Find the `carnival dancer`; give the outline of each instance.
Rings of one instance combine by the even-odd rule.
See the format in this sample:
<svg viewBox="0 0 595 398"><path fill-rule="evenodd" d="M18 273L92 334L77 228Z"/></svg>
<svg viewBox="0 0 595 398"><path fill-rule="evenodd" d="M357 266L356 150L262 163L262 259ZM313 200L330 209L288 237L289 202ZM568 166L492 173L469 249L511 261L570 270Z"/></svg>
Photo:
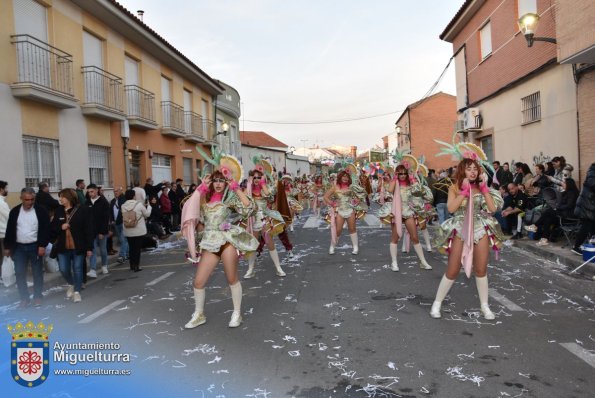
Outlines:
<svg viewBox="0 0 595 398"><path fill-rule="evenodd" d="M424 222L422 209L424 201L432 201L431 191L416 179L418 164L416 158L408 154L402 153L396 150L393 157L397 165L394 176L388 187L388 192L392 192L392 201L382 206L378 213L378 217L383 223L391 225L392 230L389 250L391 257L391 270L399 271L397 256L398 242L403 235L402 226L404 225L413 243L413 247L420 261L420 268L426 270L433 269L426 261L417 233L417 226Z"/></svg>
<svg viewBox="0 0 595 398"><path fill-rule="evenodd" d="M347 221L348 228L352 244L352 254L356 255L359 251L358 237L356 229L356 220L365 216L367 208L365 202L365 189L358 184L357 170L353 164L349 164L346 168L337 175L336 184L332 186L324 195L323 199L328 208L328 213L324 220L330 224L331 234L331 241L329 252L331 255L335 253L335 248L338 243L345 221Z"/></svg>
<svg viewBox="0 0 595 398"><path fill-rule="evenodd" d="M199 187L186 202L182 210L182 233L188 241L189 261L198 264L193 284L195 303L195 309L189 322L185 324L185 328L190 329L204 324L207 320L204 314L205 294L205 286L218 263L222 260L225 275L231 291L233 310L229 327L238 327L242 322L241 311L242 287L238 277L238 263L240 253L250 253L257 249L258 243L254 237L238 224L241 219L245 219L256 211L256 205L253 200L242 192L237 181L241 181L243 172L239 161L234 157L214 151L212 159L202 151L198 149L202 156L217 169L211 174L204 177ZM195 233L199 227L198 255L195 244L196 240Z"/></svg>
<svg viewBox="0 0 595 398"><path fill-rule="evenodd" d="M249 173L248 186L248 193L254 200L258 208L255 216L250 219L250 223L248 229L251 230L257 240L264 239L275 267L277 276L285 278L286 274L281 267L278 253L275 247L273 237L283 232L285 225L282 215L277 211L271 209L271 205L274 203L276 190L272 175L272 166L267 160L260 157L256 157L252 160L256 168ZM254 277L255 273L254 269L257 255L253 254L248 257L248 269L243 279L249 279Z"/></svg>
<svg viewBox="0 0 595 398"><path fill-rule="evenodd" d="M499 225L493 214L502 206L503 200L498 191L489 188L486 170L491 170L491 165L482 149L471 143L454 143L454 136L452 145L436 141L444 147L438 155L446 154L456 156L460 161L456 169L455 183L449 188L447 206L449 213L454 213L453 217L442 223L437 241L440 251L448 253L447 269L440 282L430 313L433 318L441 318L441 305L458 275L462 265L468 278L474 270L481 312L486 320L494 320L495 316L488 305L488 287L487 270L490 247L498 253L504 238Z"/></svg>
<svg viewBox="0 0 595 398"><path fill-rule="evenodd" d="M323 202L323 197L326 190L324 186L323 175L319 174L314 177L314 181L310 186L310 190L311 200L313 205L312 208L314 213L316 217L320 218L321 209Z"/></svg>
<svg viewBox="0 0 595 398"><path fill-rule="evenodd" d="M303 207L297 199L299 193L299 189L294 187L293 178L289 175L284 175L282 178L283 187L289 206L291 213L291 222L289 225L290 231L293 232L294 231L293 220L295 218L303 211Z"/></svg>

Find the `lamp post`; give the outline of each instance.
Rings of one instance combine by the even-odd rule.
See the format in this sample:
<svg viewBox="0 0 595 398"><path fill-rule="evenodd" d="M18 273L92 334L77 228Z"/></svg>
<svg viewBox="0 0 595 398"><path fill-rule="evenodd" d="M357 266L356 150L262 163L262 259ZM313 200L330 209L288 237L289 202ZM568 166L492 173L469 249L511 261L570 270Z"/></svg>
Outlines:
<svg viewBox="0 0 595 398"><path fill-rule="evenodd" d="M408 132L403 132L403 130L401 126L396 126L395 130L398 138L399 138L402 136L406 137L410 145L409 144L409 149L411 149L411 134Z"/></svg>

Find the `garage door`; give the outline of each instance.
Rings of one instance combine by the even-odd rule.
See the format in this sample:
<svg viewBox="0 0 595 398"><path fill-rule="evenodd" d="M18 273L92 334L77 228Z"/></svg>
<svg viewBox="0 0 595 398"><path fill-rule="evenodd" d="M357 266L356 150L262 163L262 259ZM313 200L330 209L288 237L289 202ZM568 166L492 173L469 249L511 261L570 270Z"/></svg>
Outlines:
<svg viewBox="0 0 595 398"><path fill-rule="evenodd" d="M155 184L159 183L163 181L172 181L171 164L171 157L166 155L154 154L152 160L152 177Z"/></svg>

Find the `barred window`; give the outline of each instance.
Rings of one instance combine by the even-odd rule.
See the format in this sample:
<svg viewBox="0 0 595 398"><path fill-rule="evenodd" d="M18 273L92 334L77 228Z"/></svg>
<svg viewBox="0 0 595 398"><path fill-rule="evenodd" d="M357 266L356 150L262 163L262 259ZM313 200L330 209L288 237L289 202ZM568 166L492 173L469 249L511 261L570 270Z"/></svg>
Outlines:
<svg viewBox="0 0 595 398"><path fill-rule="evenodd" d="M522 124L526 124L541 120L541 118L540 91L532 94L521 99L522 103Z"/></svg>
<svg viewBox="0 0 595 398"><path fill-rule="evenodd" d="M89 168L90 182L103 187L111 187L111 164L110 160L111 156L111 152L109 147L98 146L94 145L89 145L88 149L89 157Z"/></svg>
<svg viewBox="0 0 595 398"><path fill-rule="evenodd" d="M171 157L166 155L156 154L154 154L152 158L152 164L153 166L157 166L170 167L171 165Z"/></svg>
<svg viewBox="0 0 595 398"><path fill-rule="evenodd" d="M49 139L27 136L23 136L25 183L26 187L37 187L38 184L43 181L48 183L51 191L57 191L61 189L60 159L59 150L59 141Z"/></svg>

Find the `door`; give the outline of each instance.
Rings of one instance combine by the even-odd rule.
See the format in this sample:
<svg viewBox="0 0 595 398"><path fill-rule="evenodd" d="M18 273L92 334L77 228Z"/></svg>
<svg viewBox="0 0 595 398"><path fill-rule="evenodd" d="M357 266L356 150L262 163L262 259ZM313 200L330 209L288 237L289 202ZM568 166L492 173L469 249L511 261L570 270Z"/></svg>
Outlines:
<svg viewBox="0 0 595 398"><path fill-rule="evenodd" d="M14 0L15 33L18 35L23 34L29 35L40 41L32 40L17 47L19 60L18 64L19 72L19 81L32 82L47 87L51 87L51 77L50 55L47 48L48 40L47 12L45 7L38 3L32 0Z"/></svg>
<svg viewBox="0 0 595 398"><path fill-rule="evenodd" d="M125 82L126 86L133 86L131 87L127 87L126 93L127 99L127 105L128 115L133 116L143 116L141 111L142 107L142 99L140 91L138 90L139 82L139 68L138 61L130 57L126 56L125 59Z"/></svg>
<svg viewBox="0 0 595 398"><path fill-rule="evenodd" d="M109 83L103 73L103 45L102 41L84 30L83 35L84 52L83 53L83 67L95 67L87 69L84 75L85 81L85 94L86 102L100 104L104 104Z"/></svg>
<svg viewBox="0 0 595 398"><path fill-rule="evenodd" d="M493 153L493 147L492 136L490 135L485 137L480 138L480 147L482 148L486 155L490 163L493 162L494 158Z"/></svg>

